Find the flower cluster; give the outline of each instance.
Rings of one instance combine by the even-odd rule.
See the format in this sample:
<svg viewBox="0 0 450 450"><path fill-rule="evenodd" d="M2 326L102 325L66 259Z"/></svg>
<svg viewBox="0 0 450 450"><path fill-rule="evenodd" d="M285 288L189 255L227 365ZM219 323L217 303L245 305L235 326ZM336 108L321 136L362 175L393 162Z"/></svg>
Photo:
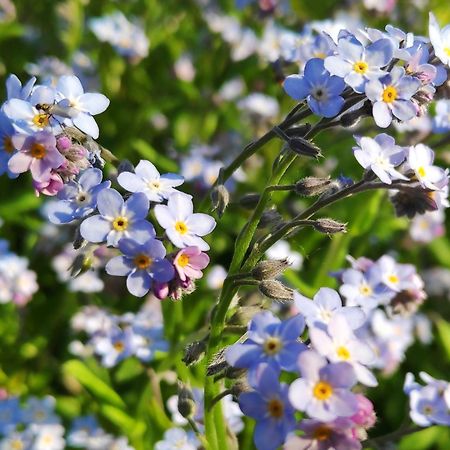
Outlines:
<svg viewBox="0 0 450 450"><path fill-rule="evenodd" d="M117 438L105 432L98 424L97 420L92 416L80 417L74 420L70 429L66 432L60 418L55 411L55 397L47 396L43 398L29 397L26 402L22 402L18 397L4 396L0 401L0 448L5 449L56 450L66 449L66 445L76 448L82 448L88 450L93 450L101 448L116 448L122 450L132 450L125 437Z"/></svg>
<svg viewBox="0 0 450 450"><path fill-rule="evenodd" d="M106 367L113 367L126 358L134 356L143 362L148 362L153 360L158 352L167 352L168 344L164 337L164 333L161 314L155 306L146 305L137 314L129 313L120 316L112 314L107 311L94 306L86 306L72 318L72 328L77 332L84 332L88 338L86 343L76 340L71 343L70 348L72 352L79 356L84 357L94 354L100 357L102 365Z"/></svg>
<svg viewBox="0 0 450 450"><path fill-rule="evenodd" d="M413 314L426 297L421 279L412 265L397 263L392 257L385 255L375 262L367 258L351 259L352 268L343 270L336 275L341 284L339 292L329 288L321 288L311 300L298 293L294 293L294 303L290 310L292 316L282 321L270 311L258 312L249 322L245 340L230 346L224 351L226 360L233 368L246 370L248 383L252 389L239 394L239 404L244 414L257 420L254 438L257 449L274 449L285 443L285 448L306 448L317 445L324 449L332 448L360 449L367 435L365 431L375 424L375 416L371 402L364 396L353 391L357 383L371 388L379 384L372 370L381 369L386 373L392 372L403 359L405 351L413 343L415 327L423 327L426 317ZM301 375L289 385L278 381L283 371ZM295 417L296 409L308 416L297 423ZM296 437L296 429L304 433Z"/></svg>
<svg viewBox="0 0 450 450"><path fill-rule="evenodd" d="M19 306L23 306L31 300L34 293L38 292L38 285L36 281L36 273L28 269L28 259L21 257L8 250L9 243L4 240L0 240L0 303L5 303L12 302Z"/></svg>

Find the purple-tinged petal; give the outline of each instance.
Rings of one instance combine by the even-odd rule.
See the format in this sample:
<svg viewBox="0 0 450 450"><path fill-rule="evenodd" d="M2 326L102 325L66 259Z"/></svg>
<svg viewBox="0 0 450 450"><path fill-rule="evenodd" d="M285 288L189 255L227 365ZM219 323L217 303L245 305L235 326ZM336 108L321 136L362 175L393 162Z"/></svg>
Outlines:
<svg viewBox="0 0 450 450"><path fill-rule="evenodd" d="M117 276L125 276L131 273L135 268L132 262L129 258L125 258L124 256L117 256L108 261L105 267L105 271L110 275Z"/></svg>
<svg viewBox="0 0 450 450"><path fill-rule="evenodd" d="M138 270L128 275L126 284L128 289L131 294L137 297L142 297L147 294L151 287L152 283L151 278L148 273L142 270Z"/></svg>

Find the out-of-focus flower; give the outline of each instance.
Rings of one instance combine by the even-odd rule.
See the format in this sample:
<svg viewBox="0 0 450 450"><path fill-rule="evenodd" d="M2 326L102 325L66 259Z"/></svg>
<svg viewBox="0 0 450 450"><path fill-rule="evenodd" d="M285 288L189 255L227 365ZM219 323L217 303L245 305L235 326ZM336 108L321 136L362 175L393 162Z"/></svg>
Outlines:
<svg viewBox="0 0 450 450"><path fill-rule="evenodd" d="M157 450L173 450L177 449L190 450L197 450L200 444L193 433L188 433L181 428L170 428L164 432L163 440L156 442L154 449Z"/></svg>
<svg viewBox="0 0 450 450"><path fill-rule="evenodd" d="M429 17L429 34L432 46L437 57L446 65L450 66L450 25L446 26L441 30L433 13L430 12Z"/></svg>

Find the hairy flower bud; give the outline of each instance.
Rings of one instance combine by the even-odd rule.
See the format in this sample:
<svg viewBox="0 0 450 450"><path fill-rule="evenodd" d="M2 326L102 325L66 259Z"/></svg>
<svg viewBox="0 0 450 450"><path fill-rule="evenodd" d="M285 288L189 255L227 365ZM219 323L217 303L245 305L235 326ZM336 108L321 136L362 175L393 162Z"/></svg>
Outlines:
<svg viewBox="0 0 450 450"><path fill-rule="evenodd" d="M222 349L217 353L213 356L211 361L208 365L206 371L206 375L209 376L215 375L225 370L229 367L230 367L226 360L225 359L225 349Z"/></svg>
<svg viewBox="0 0 450 450"><path fill-rule="evenodd" d="M187 345L184 351L184 355L182 361L188 366L196 363L200 361L204 355L206 349L206 345L204 341L196 341Z"/></svg>
<svg viewBox="0 0 450 450"><path fill-rule="evenodd" d="M340 122L343 127L352 127L358 124L358 123L362 118L371 116L372 112L372 104L370 101L366 101L362 107L344 114L340 117Z"/></svg>
<svg viewBox="0 0 450 450"><path fill-rule="evenodd" d="M261 293L267 297L274 300L283 301L293 301L293 290L284 285L278 280L265 280L260 282L258 286Z"/></svg>
<svg viewBox="0 0 450 450"><path fill-rule="evenodd" d="M239 205L243 207L244 208L249 209L251 210L255 208L258 203L260 199L260 194L254 193L250 193L242 196L239 200Z"/></svg>
<svg viewBox="0 0 450 450"><path fill-rule="evenodd" d="M270 208L263 213L260 221L258 225L259 228L273 227L277 225L281 222L282 222L282 217L278 211L274 208Z"/></svg>
<svg viewBox="0 0 450 450"><path fill-rule="evenodd" d="M290 263L286 258L281 260L268 260L262 261L256 265L256 266L251 272L253 278L260 281L268 279L273 279L279 276L289 267Z"/></svg>
<svg viewBox="0 0 450 450"><path fill-rule="evenodd" d="M184 418L188 418L192 416L195 412L195 403L192 392L184 384L178 383L178 411Z"/></svg>
<svg viewBox="0 0 450 450"><path fill-rule="evenodd" d="M300 137L294 137L296 138L291 138L286 142L291 150L300 155L316 158L322 156L320 148L310 141Z"/></svg>
<svg viewBox="0 0 450 450"><path fill-rule="evenodd" d="M338 222L332 219L328 218L321 218L323 219L318 219L314 222L313 226L315 230L321 232L321 233L332 234L341 232L346 233L347 231L346 224Z"/></svg>
<svg viewBox="0 0 450 450"><path fill-rule="evenodd" d="M406 216L411 219L417 214L423 214L427 211L434 211L438 209L437 203L432 197L431 193L418 186L417 189L412 189L399 191L390 198L395 210L397 216L399 217Z"/></svg>
<svg viewBox="0 0 450 450"><path fill-rule="evenodd" d="M227 322L228 325L247 325L250 320L252 319L254 315L262 311L263 309L261 306L257 305L255 306L246 306L238 307L236 311Z"/></svg>
<svg viewBox="0 0 450 450"><path fill-rule="evenodd" d="M230 200L230 196L228 190L223 184L219 184L219 185L215 187L211 193L211 198L213 206L213 211L217 210L218 217L220 218L223 214L228 205Z"/></svg>
<svg viewBox="0 0 450 450"><path fill-rule="evenodd" d="M303 137L306 133L310 131L312 127L311 124L307 123L303 124L296 127L292 127L286 130L286 135L290 137L294 137L298 136Z"/></svg>
<svg viewBox="0 0 450 450"><path fill-rule="evenodd" d="M299 180L295 185L294 191L298 194L307 197L320 195L328 191L331 187L333 182L330 177L326 178L306 177L306 178Z"/></svg>

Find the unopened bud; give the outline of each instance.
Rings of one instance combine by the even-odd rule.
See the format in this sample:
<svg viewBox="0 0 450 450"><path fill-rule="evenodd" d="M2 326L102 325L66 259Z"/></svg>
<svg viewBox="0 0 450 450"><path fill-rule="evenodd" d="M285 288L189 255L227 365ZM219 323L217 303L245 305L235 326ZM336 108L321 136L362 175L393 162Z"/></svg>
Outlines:
<svg viewBox="0 0 450 450"><path fill-rule="evenodd" d="M394 195L390 199L394 206L396 214L398 217L406 216L411 219L417 214L421 215L428 211L434 211L438 209L438 205L429 192L428 192L419 186L415 189L412 189L399 191Z"/></svg>
<svg viewBox="0 0 450 450"><path fill-rule="evenodd" d="M296 137L298 136L303 137L306 133L310 131L312 127L311 124L307 123L296 127L292 127L286 130L286 135L290 137Z"/></svg>
<svg viewBox="0 0 450 450"><path fill-rule="evenodd" d="M213 205L213 211L217 210L218 217L221 218L223 214L228 205L230 200L230 196L228 191L223 184L219 184L219 185L215 187L211 193L211 198Z"/></svg>
<svg viewBox="0 0 450 450"><path fill-rule="evenodd" d="M260 221L258 225L259 228L273 227L279 224L283 220L282 217L278 211L274 208L271 208L265 211L264 211L261 217Z"/></svg>
<svg viewBox="0 0 450 450"><path fill-rule="evenodd" d="M330 177L326 178L308 177L300 180L295 184L295 189L294 189L297 194L302 195L307 197L320 195L327 191L331 188L333 182Z"/></svg>
<svg viewBox="0 0 450 450"><path fill-rule="evenodd" d="M87 271L92 267L93 260L91 254L79 253L74 259L70 267L70 275L73 277L79 276Z"/></svg>
<svg viewBox="0 0 450 450"><path fill-rule="evenodd" d="M185 418L191 417L195 412L195 403L192 392L187 387L180 383L179 382L178 389L178 410L181 415Z"/></svg>
<svg viewBox="0 0 450 450"><path fill-rule="evenodd" d="M225 349L223 349L214 355L210 363L207 367L206 372L207 376L210 376L215 375L223 371L229 367L230 367L226 360L225 359Z"/></svg>
<svg viewBox="0 0 450 450"><path fill-rule="evenodd" d="M228 366L220 376L216 377L215 376L215 381L218 379L223 378L227 378L231 380L239 379L243 377L246 373L247 369L238 368L230 366Z"/></svg>
<svg viewBox="0 0 450 450"><path fill-rule="evenodd" d="M290 263L286 258L281 260L269 260L261 261L251 272L253 278L260 281L268 279L273 279L279 276L289 267Z"/></svg>
<svg viewBox="0 0 450 450"><path fill-rule="evenodd" d="M318 219L314 222L313 226L315 230L321 232L321 233L332 234L341 232L346 233L347 231L346 224L338 222L332 219L328 218L324 218L322 219Z"/></svg>
<svg viewBox="0 0 450 450"><path fill-rule="evenodd" d="M182 360L187 366L189 366L196 363L202 358L204 354L206 349L206 345L204 341L197 341L191 343L186 346Z"/></svg>
<svg viewBox="0 0 450 450"><path fill-rule="evenodd" d="M227 322L228 325L247 325L248 323L253 317L255 315L264 309L259 306L242 306L238 307L236 311Z"/></svg>
<svg viewBox="0 0 450 450"><path fill-rule="evenodd" d="M253 390L252 388L247 381L248 380L243 379L238 381L231 387L231 393L234 397L238 398L241 393L249 392Z"/></svg>
<svg viewBox="0 0 450 450"><path fill-rule="evenodd" d="M251 193L243 196L239 199L239 205L247 209L254 209L258 203L260 199L260 194L255 193Z"/></svg>
<svg viewBox="0 0 450 450"><path fill-rule="evenodd" d="M118 164L117 170L118 174L125 172L129 172L134 173L135 171L133 164L129 161L125 159L125 160L120 161L119 166Z"/></svg>
<svg viewBox="0 0 450 450"><path fill-rule="evenodd" d="M320 148L310 141L307 140L300 137L296 137L288 140L287 142L290 149L296 153L300 155L316 158L321 156L321 152Z"/></svg>
<svg viewBox="0 0 450 450"><path fill-rule="evenodd" d="M281 301L293 301L293 290L284 285L278 280L264 280L259 283L259 289L262 294L271 299Z"/></svg>
<svg viewBox="0 0 450 450"><path fill-rule="evenodd" d="M85 240L81 235L80 231L80 227L78 226L75 231L73 243L73 247L76 251L77 250L83 246L86 242Z"/></svg>

